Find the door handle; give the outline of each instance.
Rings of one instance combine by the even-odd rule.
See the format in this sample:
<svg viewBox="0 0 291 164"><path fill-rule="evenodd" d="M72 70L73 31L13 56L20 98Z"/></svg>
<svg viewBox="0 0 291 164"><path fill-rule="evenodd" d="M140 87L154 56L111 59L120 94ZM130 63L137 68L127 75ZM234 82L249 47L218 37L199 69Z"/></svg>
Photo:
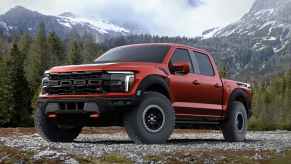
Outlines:
<svg viewBox="0 0 291 164"><path fill-rule="evenodd" d="M199 81L197 80L195 80L191 83L194 85L200 85Z"/></svg>

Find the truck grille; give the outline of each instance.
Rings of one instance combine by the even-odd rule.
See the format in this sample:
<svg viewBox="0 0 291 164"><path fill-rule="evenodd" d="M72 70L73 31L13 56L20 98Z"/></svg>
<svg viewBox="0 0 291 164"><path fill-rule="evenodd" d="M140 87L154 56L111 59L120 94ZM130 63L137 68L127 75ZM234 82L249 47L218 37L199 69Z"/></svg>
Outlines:
<svg viewBox="0 0 291 164"><path fill-rule="evenodd" d="M46 88L44 88L47 94L57 94L61 95L72 94L84 94L97 93L101 93L103 92L103 88L102 88L104 81L108 80L108 78L105 73L101 72L75 72L71 73L53 74L52 73L49 77L48 84Z"/></svg>

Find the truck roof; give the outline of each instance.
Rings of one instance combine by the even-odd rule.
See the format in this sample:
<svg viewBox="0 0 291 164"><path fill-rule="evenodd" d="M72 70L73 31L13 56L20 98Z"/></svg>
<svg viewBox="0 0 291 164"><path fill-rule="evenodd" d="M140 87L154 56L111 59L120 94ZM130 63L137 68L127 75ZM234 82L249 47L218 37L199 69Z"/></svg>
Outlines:
<svg viewBox="0 0 291 164"><path fill-rule="evenodd" d="M150 45L167 45L173 47L181 47L188 48L202 52L207 53L208 53L210 52L206 49L191 47L193 46L183 44L173 43L142 43L138 44L133 44L121 46L119 47L128 47L135 46Z"/></svg>

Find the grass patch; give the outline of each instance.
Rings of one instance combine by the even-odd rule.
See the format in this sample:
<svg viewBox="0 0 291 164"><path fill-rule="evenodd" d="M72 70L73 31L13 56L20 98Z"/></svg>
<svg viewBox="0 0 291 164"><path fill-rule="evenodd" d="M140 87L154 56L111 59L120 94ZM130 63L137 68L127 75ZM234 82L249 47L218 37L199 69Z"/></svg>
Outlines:
<svg viewBox="0 0 291 164"><path fill-rule="evenodd" d="M233 163L248 164L254 164L258 163L258 164L261 162L250 158L251 157L245 156L236 156L230 157L231 156L227 157L224 159L218 162L220 164L226 164Z"/></svg>
<svg viewBox="0 0 291 164"><path fill-rule="evenodd" d="M157 155L150 155L144 156L145 162L155 162L153 163L163 162L171 164L182 163L196 163L200 164L207 163L227 164L237 164L235 163L244 164L291 164L291 150L281 153L276 153L272 151L264 151L246 150L242 150L234 151L230 150L226 151L222 150L207 150L203 151L180 151L173 153L164 153Z"/></svg>
<svg viewBox="0 0 291 164"><path fill-rule="evenodd" d="M74 159L78 161L80 164L96 164L101 162L97 159L92 157L84 157L74 156Z"/></svg>
<svg viewBox="0 0 291 164"><path fill-rule="evenodd" d="M290 150L278 153L271 151L256 151L252 150L240 151L225 151L221 150L199 151L180 151L172 153L167 153L155 155L145 155L143 158L145 163L156 163L160 162L173 163L206 163L213 162L219 164L229 164L233 163L248 164L291 164L291 148ZM2 145L0 145L0 163L6 164L21 163L25 163L29 164L40 163L54 164L63 163L64 161L57 159L48 159L32 160L33 157L36 152L30 151L23 151L16 148L13 148ZM122 164L130 164L135 162L132 161L125 156L118 153L109 153L97 158L92 156L72 155L68 156L76 160L81 164L109 164L113 163Z"/></svg>
<svg viewBox="0 0 291 164"><path fill-rule="evenodd" d="M27 163L32 163L31 159L34 153L32 152L28 152L20 151L16 149L1 145L0 146L0 163L18 163L22 161L29 162Z"/></svg>
<svg viewBox="0 0 291 164"><path fill-rule="evenodd" d="M124 156L120 155L121 154L112 153L111 154L107 154L100 158L100 161L104 163L123 163L121 164L133 163L133 162Z"/></svg>
<svg viewBox="0 0 291 164"><path fill-rule="evenodd" d="M24 151L14 148L9 147L4 145L0 145L0 163L3 164L26 163L24 164L60 164L64 162L65 161L58 159L46 159L34 160L33 157L36 152L30 151ZM122 164L130 164L134 162L130 160L124 156L116 153L112 153L110 154L106 154L103 156L99 158L95 158L90 156L86 156L72 155L68 155L77 161L81 164L109 164L113 163Z"/></svg>
<svg viewBox="0 0 291 164"><path fill-rule="evenodd" d="M142 158L147 162L158 162L162 160L162 157L161 156L153 155L147 155Z"/></svg>
<svg viewBox="0 0 291 164"><path fill-rule="evenodd" d="M32 158L35 153L31 151L23 151L15 148L7 147L9 146L0 145L0 163L7 164L21 163L30 164L41 164L45 163L50 164L56 164L63 163L63 161L57 160L44 159L38 160L33 160Z"/></svg>
<svg viewBox="0 0 291 164"><path fill-rule="evenodd" d="M135 163L124 156L116 153L112 153L110 154L106 154L99 158L89 157L75 157L76 160L81 164L109 164L113 163L124 164L130 164Z"/></svg>
<svg viewBox="0 0 291 164"><path fill-rule="evenodd" d="M291 164L291 149L287 151L278 156L278 155L269 160L265 161L266 164Z"/></svg>

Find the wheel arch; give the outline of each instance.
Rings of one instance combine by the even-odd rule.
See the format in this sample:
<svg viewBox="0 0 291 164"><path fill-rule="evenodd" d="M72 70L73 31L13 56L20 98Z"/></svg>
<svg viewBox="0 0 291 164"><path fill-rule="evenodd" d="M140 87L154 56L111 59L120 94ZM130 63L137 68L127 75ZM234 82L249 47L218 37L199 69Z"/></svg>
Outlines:
<svg viewBox="0 0 291 164"><path fill-rule="evenodd" d="M168 98L170 101L171 99L171 98L170 94L168 81L166 77L158 75L150 75L146 77L145 77L140 84L138 88L138 91L141 91L142 93L150 91L157 92L158 92L162 94Z"/></svg>
<svg viewBox="0 0 291 164"><path fill-rule="evenodd" d="M251 100L246 92L242 89L236 89L231 93L228 103L228 107L227 114L231 109L231 104L233 101L237 101L241 102L245 106L248 118L250 118L252 114L251 104ZM226 116L227 118L227 115Z"/></svg>

